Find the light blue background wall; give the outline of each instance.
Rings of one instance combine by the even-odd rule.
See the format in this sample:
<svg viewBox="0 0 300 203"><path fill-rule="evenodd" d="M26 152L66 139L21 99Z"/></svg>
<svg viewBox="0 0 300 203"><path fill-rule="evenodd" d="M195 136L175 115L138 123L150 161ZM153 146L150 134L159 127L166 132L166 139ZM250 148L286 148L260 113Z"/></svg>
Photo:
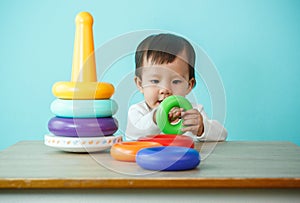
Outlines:
<svg viewBox="0 0 300 203"><path fill-rule="evenodd" d="M54 98L51 92L51 87L54 82L69 80L72 60L74 33L74 18L79 11L88 11L93 14L95 21L94 27L95 47L98 47L109 40L124 33L145 29L158 29L167 30L178 33L192 40L203 48L214 62L222 78L227 98L227 111L225 125L229 132L229 140L286 140L300 144L300 127L299 123L300 103L300 67L299 63L300 55L300 1L294 0L229 0L201 1L197 0L173 1L150 0L116 1L76 0L68 1L58 0L40 1L28 0L24 1L10 0L2 0L0 4L0 96L0 149L3 149L21 140L42 140L44 135L47 131L47 122L52 116L49 107ZM129 62L129 66L133 65L133 61Z"/></svg>

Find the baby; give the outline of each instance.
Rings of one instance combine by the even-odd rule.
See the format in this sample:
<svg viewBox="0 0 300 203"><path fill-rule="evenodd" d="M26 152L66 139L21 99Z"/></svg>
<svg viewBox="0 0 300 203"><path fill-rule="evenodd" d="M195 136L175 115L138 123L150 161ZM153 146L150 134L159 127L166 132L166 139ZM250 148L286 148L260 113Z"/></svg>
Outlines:
<svg viewBox="0 0 300 203"><path fill-rule="evenodd" d="M162 101L169 96L174 95L186 96L191 92L196 83L194 67L195 63L195 52L191 44L184 38L171 34L159 34L150 36L143 40L137 48L135 55L136 68L134 81L138 89L144 96L144 101L133 105L129 108L126 132L126 140L136 140L140 137L149 135L162 134L156 123L156 110ZM195 141L224 141L227 136L227 131L218 121L209 119L204 111L202 105L193 105L193 109L184 111L182 108L174 108L170 111L169 116L170 122L182 119L184 127L181 130L184 134L193 137Z"/></svg>

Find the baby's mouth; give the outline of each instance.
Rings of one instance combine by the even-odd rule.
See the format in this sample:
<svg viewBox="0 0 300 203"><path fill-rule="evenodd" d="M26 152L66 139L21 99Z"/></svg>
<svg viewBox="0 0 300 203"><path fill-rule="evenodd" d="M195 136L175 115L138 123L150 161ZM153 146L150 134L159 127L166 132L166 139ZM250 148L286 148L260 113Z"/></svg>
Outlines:
<svg viewBox="0 0 300 203"><path fill-rule="evenodd" d="M158 100L159 105L161 103L162 103L165 98Z"/></svg>

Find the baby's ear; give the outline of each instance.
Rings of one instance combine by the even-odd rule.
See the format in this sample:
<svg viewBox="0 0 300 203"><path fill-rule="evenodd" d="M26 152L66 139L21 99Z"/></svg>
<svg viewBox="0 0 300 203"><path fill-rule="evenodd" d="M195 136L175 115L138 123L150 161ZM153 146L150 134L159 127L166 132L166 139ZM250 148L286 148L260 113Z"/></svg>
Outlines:
<svg viewBox="0 0 300 203"><path fill-rule="evenodd" d="M193 89L196 83L195 78L191 78L188 83L189 87L188 88L188 93Z"/></svg>
<svg viewBox="0 0 300 203"><path fill-rule="evenodd" d="M135 76L134 79L136 85L140 92L143 93L142 83L142 79L141 81L140 77Z"/></svg>

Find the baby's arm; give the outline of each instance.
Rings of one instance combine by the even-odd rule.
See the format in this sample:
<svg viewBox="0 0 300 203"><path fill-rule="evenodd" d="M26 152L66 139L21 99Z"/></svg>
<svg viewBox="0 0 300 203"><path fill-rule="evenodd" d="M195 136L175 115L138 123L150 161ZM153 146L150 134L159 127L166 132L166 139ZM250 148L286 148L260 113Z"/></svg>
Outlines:
<svg viewBox="0 0 300 203"><path fill-rule="evenodd" d="M209 118L204 110L202 105L198 105L198 107L197 108L201 115L203 119L203 125L204 129L202 135L198 135L197 140L200 141L225 141L227 137L227 131L223 126L223 125L216 120L212 120Z"/></svg>
<svg viewBox="0 0 300 203"><path fill-rule="evenodd" d="M192 110L183 111L183 109L181 109L181 117L183 120L184 129L183 127L182 130L186 135L194 136L196 140L201 141L222 141L226 140L227 136L227 132L225 128L216 120L210 120L201 105L198 105L197 108L191 109Z"/></svg>
<svg viewBox="0 0 300 203"><path fill-rule="evenodd" d="M126 133L126 138L129 140L136 140L140 137L153 134L159 134L160 130L154 122L153 119L154 114L154 110L149 111L146 106L143 105L139 103L134 105L130 107L128 111L128 115Z"/></svg>

